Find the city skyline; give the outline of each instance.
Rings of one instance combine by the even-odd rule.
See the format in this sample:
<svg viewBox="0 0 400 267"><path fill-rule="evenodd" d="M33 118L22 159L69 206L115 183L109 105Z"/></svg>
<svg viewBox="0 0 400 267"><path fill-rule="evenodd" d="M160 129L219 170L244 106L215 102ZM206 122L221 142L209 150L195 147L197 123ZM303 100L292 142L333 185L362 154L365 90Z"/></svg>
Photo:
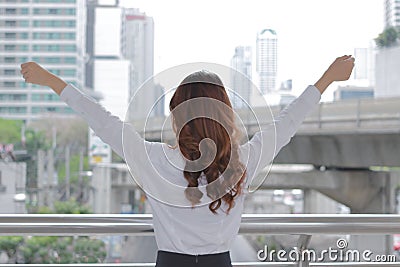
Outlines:
<svg viewBox="0 0 400 267"><path fill-rule="evenodd" d="M266 3L257 2L251 5L247 5L249 12L243 12L241 27L235 27L237 22L231 21L232 16L237 18L238 6L231 5L230 12L226 12L223 20L215 24L216 15L226 7L226 1L221 4L216 4L214 9L210 9L207 18L202 20L200 27L197 22L193 7L183 6L187 11L183 14L170 9L176 7L176 2L171 1L169 6L156 15L154 62L154 73L158 73L163 68L195 61L207 61L225 65L229 65L233 53L225 48L242 45L254 48L255 44L254 35L249 39L250 34L254 34L255 26L276 25L268 28L278 29L280 38L278 64L280 68L277 74L277 84L285 80L292 79L293 83L294 94L298 94L307 84L313 83L327 66L333 56L334 50L343 51L343 55L353 53L355 47L367 47L378 34L372 34L369 25L374 26L376 32L382 31L384 25L382 17L384 7L383 2L378 3L381 11L367 6L364 14L354 12L354 2L362 3L358 0L346 5L343 1L339 1L334 5L329 0L326 7L312 0L304 0L300 6L305 10L296 13L285 9L287 13L277 12L286 15L288 24L283 23L279 16L273 16L272 10L278 11L283 9L283 3L276 1L270 1ZM307 7L312 4L314 9L321 12L315 12L315 18L325 16L320 24L325 27L323 32L318 28L305 27L301 33L304 38L298 38L296 43L292 42L289 47L290 40L297 37L299 32L294 31L300 26L308 25L309 21ZM158 9L154 9L155 4L151 5L138 1L130 1L129 3L135 6L138 13L148 17L153 13L162 7L163 3L157 3ZM333 24L329 23L330 13L326 13L327 8L337 8L342 6L348 6L341 15L342 19L335 22L336 28L331 28ZM180 23L178 27L162 32L162 28L174 23L183 21L184 16L194 15L192 21L186 24ZM265 11L265 16L271 16L268 20L250 23L250 15L256 20L262 12L255 10L255 6ZM350 24L346 25L350 17L356 17L355 23L364 22L364 27L360 27L355 31L350 31L355 26ZM83 82L83 66L78 66L75 72L79 81L75 83L80 87ZM71 75L71 70L57 70L58 66L54 71L65 78ZM325 46L321 45L315 53L319 56L308 54L309 49L316 48L316 44L325 42ZM48 98L47 91L39 100L49 101L54 106L54 97ZM76 55L83 54L84 50L82 44L76 43ZM341 31L349 36L347 38L339 39L334 29ZM310 41L304 41L310 33L321 36ZM82 7L76 9L76 19L82 19ZM42 43L31 48L38 49L48 55ZM173 60L162 55L162 50L169 48L168 57L173 56ZM34 13L33 19L37 20L47 14ZM376 19L365 20L365 14L374 14ZM8 32L5 40L11 44L14 40ZM323 37L328 32L331 36L327 44ZM4 71L4 75L12 75L11 71L8 66ZM77 31L75 41L79 42L82 33ZM326 93L322 100L331 99L332 94ZM70 19L73 14L60 13L60 15ZM106 36L103 42L115 42L120 40L112 40ZM76 59L77 64L83 64L83 56ZM289 0L284 0L286 4L291 2L293 8L298 4ZM172 20L168 21L164 19L165 14L169 14ZM169 36L168 42L162 42L165 34ZM225 53L229 53L229 60L223 59ZM227 34L221 34L220 30L223 26ZM349 40L358 35L357 42ZM76 29L82 28L80 23L76 23ZM38 51L32 60L43 60L36 56ZM142 78L147 78L151 72L147 72ZM138 83L142 83L145 79L136 79ZM16 113L24 113L12 107ZM152 62L154 58L150 60L144 60L145 63ZM289 23L291 24L291 29L285 28ZM47 37L42 32L41 39ZM123 6L127 1L120 0ZM174 54L176 49L180 49L179 53ZM28 104L26 109L29 113L30 108ZM376 22L379 17L382 23ZM50 27L57 28L55 23ZM192 37L195 32L198 38ZM248 31L242 35L243 29ZM59 38L63 36L68 33L62 33ZM53 40L49 40L49 44L53 44ZM216 27L206 27L211 24ZM209 42L215 39L219 42ZM336 88L330 88L331 93ZM36 106L34 112L39 112ZM289 21L296 21L295 25ZM308 55L310 55L308 59L303 59ZM343 25L349 26L347 30ZM297 19L301 17L300 12L304 18ZM295 49L298 53L292 53ZM67 108L64 112L70 112ZM68 45L72 42L67 40ZM78 4L83 2L77 0ZM48 27L44 25L37 27ZM52 49L48 44L48 49ZM339 55L335 51L335 56ZM257 62L253 58L252 62Z"/></svg>
<svg viewBox="0 0 400 267"><path fill-rule="evenodd" d="M354 48L363 47L368 47L383 29L384 22L383 13L383 1L379 0L364 1L360 0L347 1L343 0L334 1L330 0L323 1L313 0L296 1L290 0L278 1L232 2L224 1L213 2L207 0L199 4L182 3L174 0L165 2L136 0L138 1L120 0L121 5L139 8L155 19L155 74L168 68L190 62L212 62L229 66L232 55L236 46L251 46L255 52L255 37L258 31L265 28L274 28L279 34L279 49L278 62L279 68L277 82L293 79L293 92L297 95L309 84L314 83L335 57L344 54L353 54ZM322 100L332 100L334 88L329 88Z"/></svg>

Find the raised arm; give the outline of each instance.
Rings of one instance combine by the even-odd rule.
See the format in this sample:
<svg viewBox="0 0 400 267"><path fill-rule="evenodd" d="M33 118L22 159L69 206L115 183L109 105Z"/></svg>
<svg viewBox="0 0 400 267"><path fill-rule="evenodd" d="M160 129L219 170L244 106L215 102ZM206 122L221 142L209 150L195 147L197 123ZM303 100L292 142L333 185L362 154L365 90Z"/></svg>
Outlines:
<svg viewBox="0 0 400 267"><path fill-rule="evenodd" d="M308 86L302 94L281 111L275 120L273 125L268 125L254 135L250 141L245 144L245 148L246 154L249 158L249 163L253 164L250 169L254 171L250 176L254 177L269 164L282 148L289 143L291 139L295 134L308 114L313 111L319 102L322 94L330 84L336 81L342 81L346 80L350 77L354 64L354 58L346 55L335 59L334 61L323 74L319 80L313 85Z"/></svg>
<svg viewBox="0 0 400 267"><path fill-rule="evenodd" d="M68 84L59 77L49 72L38 64L34 62L28 62L21 65L21 72L26 82L50 87L53 91L59 95L61 99L65 102L78 114L83 117L96 134L116 152L120 156L124 158L122 144L122 133L124 124L118 117L114 116L93 99L83 93L72 85ZM140 138L136 132L133 132L134 137L132 139L136 138L139 142Z"/></svg>

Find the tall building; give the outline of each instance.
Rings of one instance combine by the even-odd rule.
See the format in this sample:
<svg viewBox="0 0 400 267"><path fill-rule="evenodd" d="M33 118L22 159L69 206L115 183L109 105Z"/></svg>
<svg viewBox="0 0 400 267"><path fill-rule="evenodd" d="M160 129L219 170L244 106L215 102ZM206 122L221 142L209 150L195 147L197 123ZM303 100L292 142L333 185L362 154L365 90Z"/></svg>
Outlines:
<svg viewBox="0 0 400 267"><path fill-rule="evenodd" d="M94 45L95 39L95 15L97 3L97 0L87 0L86 13L86 42L85 47L86 51L85 58L85 88L92 90L94 89L94 73L95 43Z"/></svg>
<svg viewBox="0 0 400 267"><path fill-rule="evenodd" d="M234 108L240 108L250 103L250 99L252 87L252 51L250 46L239 46L235 48L235 53L231 60L231 69L235 70L231 76L231 88L229 88L235 92L235 94L231 96L232 104Z"/></svg>
<svg viewBox="0 0 400 267"><path fill-rule="evenodd" d="M398 71L400 67L400 46L396 46L390 48L379 50L376 55L375 62L375 88L374 97L400 97L400 76L398 75Z"/></svg>
<svg viewBox="0 0 400 267"><path fill-rule="evenodd" d="M19 72L21 63L28 61L36 61L54 73L63 77L66 81L82 88L84 76L85 34L85 5L86 1L82 0L0 0L0 118L21 119L27 121L40 117L46 114L71 114L72 110L65 105L49 88L28 84L23 81Z"/></svg>
<svg viewBox="0 0 400 267"><path fill-rule="evenodd" d="M257 59L256 68L257 72L259 76L259 88L263 94L271 93L276 89L277 67L277 35L275 31L271 29L263 29L257 36L257 48L256 61Z"/></svg>
<svg viewBox="0 0 400 267"><path fill-rule="evenodd" d="M94 89L103 95L101 102L105 108L121 119L124 120L128 107L129 101L130 79L130 62L123 58L121 41L122 35L121 24L123 9L115 4L108 6L97 6L95 14L96 18L95 29L95 39L94 52L95 56L94 67Z"/></svg>
<svg viewBox="0 0 400 267"><path fill-rule="evenodd" d="M353 75L354 81L356 85L363 86L374 86L375 82L375 49L371 46L367 48L354 48L354 56L357 62L354 68Z"/></svg>
<svg viewBox="0 0 400 267"><path fill-rule="evenodd" d="M398 0L384 0L384 18L385 28L392 26L400 27L400 1Z"/></svg>
<svg viewBox="0 0 400 267"><path fill-rule="evenodd" d="M122 42L121 47L123 57L131 62L130 79L130 98L132 98L143 83L154 75L154 23L153 18L148 16L144 13L135 8L123 8L122 29L121 38ZM134 103L136 104L131 108L130 119L142 119L146 118L148 112L154 104L156 100L160 97L159 92L159 87L152 84L146 84L146 91L145 95L140 94L141 100ZM161 115L154 111L153 110L152 115Z"/></svg>

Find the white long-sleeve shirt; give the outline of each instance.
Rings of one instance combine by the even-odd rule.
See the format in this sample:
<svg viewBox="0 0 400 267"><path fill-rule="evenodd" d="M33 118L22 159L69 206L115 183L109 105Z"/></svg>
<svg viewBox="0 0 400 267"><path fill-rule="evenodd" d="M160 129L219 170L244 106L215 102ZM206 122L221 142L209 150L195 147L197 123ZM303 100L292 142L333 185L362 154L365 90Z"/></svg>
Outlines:
<svg viewBox="0 0 400 267"><path fill-rule="evenodd" d="M123 122L117 117L112 115L93 99L85 95L72 85L68 84L59 96L74 110L84 118L97 135L119 155L125 158L129 168L134 177L141 177L137 181L142 187L146 193L153 212L153 223L158 249L168 251L195 255L217 253L229 251L232 243L238 232L240 224L244 198L251 180L270 163L283 146L287 144L294 135L307 115L316 107L320 99L321 95L315 86L308 86L304 92L281 112L275 122L275 127L267 127L254 135L248 142L240 146L239 155L241 162L245 162L247 176L245 180L243 193L234 199L235 204L228 215L223 211L228 208L224 202L214 215L209 209L208 205L203 205L192 208L183 193L187 186L187 182L182 172L185 162L178 148L174 149L165 144L157 142L148 142L141 138L132 125Z"/></svg>

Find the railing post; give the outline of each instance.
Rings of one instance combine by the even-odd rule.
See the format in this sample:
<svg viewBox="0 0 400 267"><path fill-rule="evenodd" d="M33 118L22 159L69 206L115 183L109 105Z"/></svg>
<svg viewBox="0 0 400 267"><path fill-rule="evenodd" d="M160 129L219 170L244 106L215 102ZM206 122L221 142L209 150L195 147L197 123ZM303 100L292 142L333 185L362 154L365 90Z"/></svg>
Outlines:
<svg viewBox="0 0 400 267"><path fill-rule="evenodd" d="M321 111L323 103L320 103L318 106L318 128L321 129L322 127L322 123L321 118L322 114L321 116Z"/></svg>
<svg viewBox="0 0 400 267"><path fill-rule="evenodd" d="M360 122L361 124L360 119L360 114L361 116L360 111L361 113L360 108L360 99L358 99L357 102L357 111L356 124L358 129L360 126Z"/></svg>
<svg viewBox="0 0 400 267"><path fill-rule="evenodd" d="M310 242L312 236L310 235L302 234L304 235L300 235L300 236L297 243L298 252L300 253L299 258L300 256L297 266L300 267L308 267L309 265L309 261L307 258L303 257L303 251L307 249Z"/></svg>

